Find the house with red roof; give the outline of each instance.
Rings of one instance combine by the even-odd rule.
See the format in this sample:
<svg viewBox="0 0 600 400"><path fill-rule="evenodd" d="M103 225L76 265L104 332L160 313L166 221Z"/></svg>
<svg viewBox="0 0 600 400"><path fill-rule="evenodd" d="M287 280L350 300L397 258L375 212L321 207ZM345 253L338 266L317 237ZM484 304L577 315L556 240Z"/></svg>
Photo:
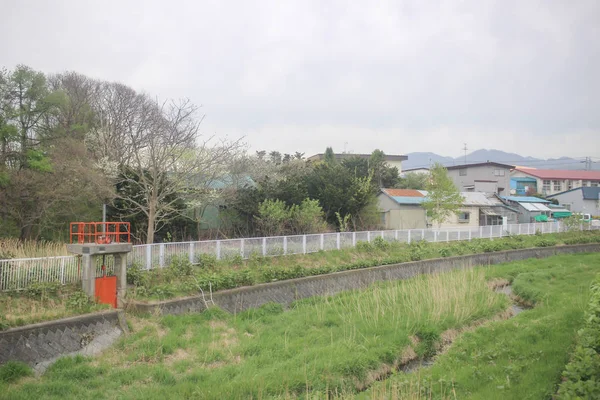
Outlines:
<svg viewBox="0 0 600 400"><path fill-rule="evenodd" d="M528 168L517 167L511 171L511 195L530 195L535 193L539 193L548 196L581 187L600 187L600 171L564 170L552 170Z"/></svg>

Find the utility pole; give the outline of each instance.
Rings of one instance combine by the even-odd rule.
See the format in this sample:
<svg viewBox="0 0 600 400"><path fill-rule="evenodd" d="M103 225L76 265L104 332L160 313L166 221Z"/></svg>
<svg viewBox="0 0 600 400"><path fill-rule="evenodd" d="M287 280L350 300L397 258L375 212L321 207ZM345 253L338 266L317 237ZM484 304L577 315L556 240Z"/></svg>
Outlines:
<svg viewBox="0 0 600 400"><path fill-rule="evenodd" d="M468 144L464 143L464 146L462 150L464 150L464 164L467 164L467 145Z"/></svg>
<svg viewBox="0 0 600 400"><path fill-rule="evenodd" d="M585 164L585 170L589 170L588 171L592 169L592 161L591 157L585 157L585 161L580 161Z"/></svg>

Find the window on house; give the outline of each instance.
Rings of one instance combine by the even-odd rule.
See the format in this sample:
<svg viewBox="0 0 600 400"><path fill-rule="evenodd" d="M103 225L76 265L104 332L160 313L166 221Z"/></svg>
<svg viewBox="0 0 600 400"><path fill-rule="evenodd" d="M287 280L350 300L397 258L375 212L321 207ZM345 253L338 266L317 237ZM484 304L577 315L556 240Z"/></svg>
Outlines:
<svg viewBox="0 0 600 400"><path fill-rule="evenodd" d="M591 186L593 187L597 187L599 186L599 182L597 181L591 181Z"/></svg>
<svg viewBox="0 0 600 400"><path fill-rule="evenodd" d="M571 209L571 204L561 204L561 206L570 211Z"/></svg>
<svg viewBox="0 0 600 400"><path fill-rule="evenodd" d="M495 171L494 169L494 176L505 176L505 170L500 169L496 169Z"/></svg>
<svg viewBox="0 0 600 400"><path fill-rule="evenodd" d="M470 212L461 212L459 213L458 214L458 222L464 223L468 223L470 219Z"/></svg>
<svg viewBox="0 0 600 400"><path fill-rule="evenodd" d="M543 180L543 191L545 192L549 192L551 189L551 181L549 180Z"/></svg>
<svg viewBox="0 0 600 400"><path fill-rule="evenodd" d="M562 190L562 186L561 181L557 180L554 180L553 183L553 191L558 192Z"/></svg>
<svg viewBox="0 0 600 400"><path fill-rule="evenodd" d="M467 176L467 169L460 169L459 172L459 176Z"/></svg>
<svg viewBox="0 0 600 400"><path fill-rule="evenodd" d="M567 183L567 190L571 190L573 187L573 182L572 180L568 180Z"/></svg>
<svg viewBox="0 0 600 400"><path fill-rule="evenodd" d="M590 187L591 185L591 181L581 181L583 182L583 186L586 187Z"/></svg>

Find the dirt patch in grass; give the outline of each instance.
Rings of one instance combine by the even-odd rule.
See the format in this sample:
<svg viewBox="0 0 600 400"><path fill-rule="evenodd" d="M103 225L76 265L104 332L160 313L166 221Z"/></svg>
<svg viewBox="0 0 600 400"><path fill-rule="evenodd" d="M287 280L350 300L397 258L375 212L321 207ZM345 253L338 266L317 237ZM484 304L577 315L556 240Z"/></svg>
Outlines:
<svg viewBox="0 0 600 400"><path fill-rule="evenodd" d="M163 361L164 365L171 366L175 363L179 361L183 361L192 359L195 357L193 353L188 349L180 349L182 348L175 350L175 352L171 354L166 356Z"/></svg>

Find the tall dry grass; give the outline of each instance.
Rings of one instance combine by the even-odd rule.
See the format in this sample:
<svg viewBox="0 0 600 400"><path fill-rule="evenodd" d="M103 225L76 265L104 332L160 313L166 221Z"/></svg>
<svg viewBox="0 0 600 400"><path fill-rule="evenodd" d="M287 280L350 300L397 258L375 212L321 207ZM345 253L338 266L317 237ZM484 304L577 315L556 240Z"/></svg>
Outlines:
<svg viewBox="0 0 600 400"><path fill-rule="evenodd" d="M412 330L416 322L439 326L450 324L464 324L482 317L492 309L502 309L506 302L505 297L490 290L483 269L466 269L445 273L440 273L421 276L391 284L378 285L368 291L358 291L346 296L340 296L332 299L346 323L356 323L357 318L373 326L394 324ZM316 315L327 312L317 306Z"/></svg>
<svg viewBox="0 0 600 400"><path fill-rule="evenodd" d="M28 258L45 257L69 255L65 244L56 242L30 240L22 241L12 238L0 239L0 259L19 258Z"/></svg>

